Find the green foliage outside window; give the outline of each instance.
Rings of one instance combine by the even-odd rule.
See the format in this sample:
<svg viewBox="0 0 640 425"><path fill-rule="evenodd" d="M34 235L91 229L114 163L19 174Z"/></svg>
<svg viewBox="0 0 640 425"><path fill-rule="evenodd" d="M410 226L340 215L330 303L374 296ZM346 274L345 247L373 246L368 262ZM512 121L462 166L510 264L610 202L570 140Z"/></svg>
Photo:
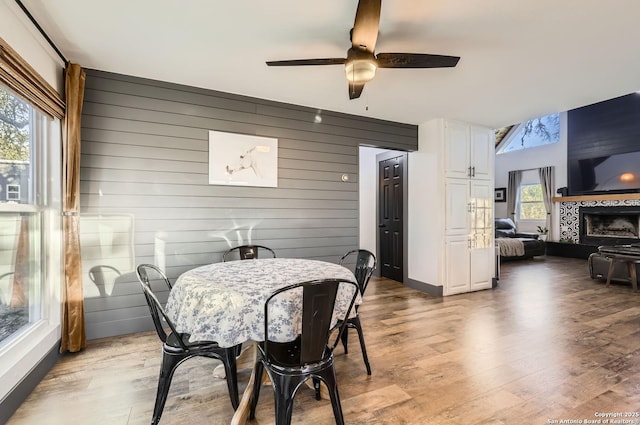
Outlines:
<svg viewBox="0 0 640 425"><path fill-rule="evenodd" d="M4 89L0 86L0 160L23 161L28 161L30 156L29 147L29 136L30 108L28 104Z"/></svg>
<svg viewBox="0 0 640 425"><path fill-rule="evenodd" d="M546 220L546 211L543 200L542 189L541 184L529 184L520 186L520 199L519 218L522 220Z"/></svg>

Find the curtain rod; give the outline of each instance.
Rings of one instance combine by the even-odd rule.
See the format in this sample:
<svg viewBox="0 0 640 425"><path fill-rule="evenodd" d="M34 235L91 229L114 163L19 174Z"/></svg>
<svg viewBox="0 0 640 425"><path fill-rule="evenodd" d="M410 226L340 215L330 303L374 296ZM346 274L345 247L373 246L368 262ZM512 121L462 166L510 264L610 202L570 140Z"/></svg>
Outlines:
<svg viewBox="0 0 640 425"><path fill-rule="evenodd" d="M63 61L65 65L69 62L42 28L28 10L23 4L20 0L14 0L22 10L46 40L49 44L55 51L57 54Z"/></svg>

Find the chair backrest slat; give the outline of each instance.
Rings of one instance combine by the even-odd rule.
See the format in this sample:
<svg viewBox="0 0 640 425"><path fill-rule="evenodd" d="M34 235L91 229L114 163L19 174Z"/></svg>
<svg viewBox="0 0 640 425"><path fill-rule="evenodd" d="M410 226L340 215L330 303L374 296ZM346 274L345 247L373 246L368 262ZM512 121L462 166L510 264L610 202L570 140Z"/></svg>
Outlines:
<svg viewBox="0 0 640 425"><path fill-rule="evenodd" d="M270 248L265 246L259 245L242 245L230 249L224 253L222 258L223 262L229 261L234 253L238 253L237 254L240 260L258 259L260 251L261 250L268 252L272 258L276 258L275 252Z"/></svg>
<svg viewBox="0 0 640 425"><path fill-rule="evenodd" d="M136 269L136 274L141 285L153 320L156 331L162 342L166 342L168 336L163 325L163 320L174 334L178 335L173 323L166 313L156 295L155 295L151 286L151 282L155 280L165 281L164 282L170 291L173 288L167 276L156 266L151 264L139 264ZM188 349L181 338L177 338L177 342L184 350Z"/></svg>
<svg viewBox="0 0 640 425"><path fill-rule="evenodd" d="M377 262L375 255L370 251L362 249L357 249L348 252L341 257L339 264L342 265L351 265L355 261L353 272L359 285L361 294L363 295L371 277L376 268Z"/></svg>
<svg viewBox="0 0 640 425"><path fill-rule="evenodd" d="M269 336L269 327L270 321L269 308L272 301L285 292L294 291L301 287L298 296L302 296L301 304L302 308L302 333L300 337L300 362L304 364L316 362L326 358L335 348L346 325L346 320L342 320L337 330L330 328L336 300L341 285L348 285L343 290L349 291L350 301L345 317L347 317L352 309L359 289L357 283L338 279L326 279L297 283L280 289L272 293L265 303L265 335L264 348L265 356L269 359L269 346L271 342ZM335 339L330 344L330 339L333 332L335 332Z"/></svg>
<svg viewBox="0 0 640 425"><path fill-rule="evenodd" d="M326 306L334 306L338 288L339 281L333 281L323 285L308 285L303 287L303 309L302 324L301 347L301 363L308 363L320 360L324 355L329 337L331 320L333 312L333 308L330 309Z"/></svg>

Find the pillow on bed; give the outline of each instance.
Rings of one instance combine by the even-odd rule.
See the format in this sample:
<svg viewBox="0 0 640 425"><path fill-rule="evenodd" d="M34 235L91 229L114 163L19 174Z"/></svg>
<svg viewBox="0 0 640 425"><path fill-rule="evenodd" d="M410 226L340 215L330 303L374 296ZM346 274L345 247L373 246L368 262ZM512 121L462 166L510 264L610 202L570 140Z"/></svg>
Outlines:
<svg viewBox="0 0 640 425"><path fill-rule="evenodd" d="M495 221L495 228L498 229L511 229L515 231L516 226L512 220L513 219L507 218L496 218Z"/></svg>
<svg viewBox="0 0 640 425"><path fill-rule="evenodd" d="M515 237L515 233L514 229L506 229L496 228L495 232L497 238L505 237L509 237L510 238Z"/></svg>

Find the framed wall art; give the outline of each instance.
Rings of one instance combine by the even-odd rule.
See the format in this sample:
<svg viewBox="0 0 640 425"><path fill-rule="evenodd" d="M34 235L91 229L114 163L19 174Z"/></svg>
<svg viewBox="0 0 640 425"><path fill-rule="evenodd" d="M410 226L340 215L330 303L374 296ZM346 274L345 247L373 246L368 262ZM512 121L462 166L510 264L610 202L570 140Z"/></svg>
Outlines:
<svg viewBox="0 0 640 425"><path fill-rule="evenodd" d="M209 184L223 185L271 187L277 187L278 177L278 139L258 136L216 131L209 131Z"/></svg>
<svg viewBox="0 0 640 425"><path fill-rule="evenodd" d="M506 188L495 188L494 199L495 202L506 202Z"/></svg>

